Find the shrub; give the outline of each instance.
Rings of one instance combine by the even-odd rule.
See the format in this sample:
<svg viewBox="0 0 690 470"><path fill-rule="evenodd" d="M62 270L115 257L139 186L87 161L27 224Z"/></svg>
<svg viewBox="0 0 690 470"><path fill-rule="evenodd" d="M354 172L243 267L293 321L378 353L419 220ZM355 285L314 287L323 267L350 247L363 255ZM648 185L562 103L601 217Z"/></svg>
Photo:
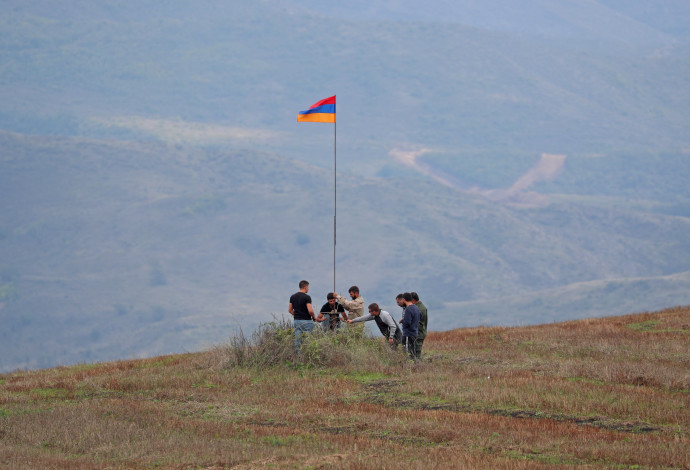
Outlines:
<svg viewBox="0 0 690 470"><path fill-rule="evenodd" d="M249 338L240 330L239 334L232 338L229 344L222 348L226 367L240 366L249 367L263 367L289 364L308 367L337 367L343 369L364 369L382 372L391 367L407 366L408 357L400 348L393 350L380 338L375 338L363 333L362 329L346 326L335 332L325 331L317 326L311 334L305 334L299 354L294 353L294 331L288 318L265 323L260 325Z"/></svg>
<svg viewBox="0 0 690 470"><path fill-rule="evenodd" d="M293 329L288 320L281 319L259 325L249 339L241 329L237 335L232 338L229 344L223 348L228 357L227 366L252 366L259 367L284 363L292 359L294 354L294 348Z"/></svg>

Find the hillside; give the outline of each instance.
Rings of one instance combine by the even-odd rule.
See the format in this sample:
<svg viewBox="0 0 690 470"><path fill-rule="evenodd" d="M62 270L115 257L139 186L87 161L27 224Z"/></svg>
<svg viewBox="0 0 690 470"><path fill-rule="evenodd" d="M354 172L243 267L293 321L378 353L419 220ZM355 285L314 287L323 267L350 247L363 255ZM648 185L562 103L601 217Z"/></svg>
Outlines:
<svg viewBox="0 0 690 470"><path fill-rule="evenodd" d="M249 150L204 149L177 145L26 136L0 132L0 322L0 371L139 357L196 350L225 340L240 328L249 333L261 322L284 315L288 299L302 278L310 279L315 303L319 306L332 286L332 173L279 155ZM545 206L523 208L446 187L422 178L361 178L345 173L339 175L338 289L344 293L350 285L358 284L366 301L375 302L397 315L394 297L399 292L417 290L431 309L430 329L443 330L461 326L530 324L690 304L690 280L688 273L690 218L638 208L555 199ZM412 224L401 213L414 215Z"/></svg>
<svg viewBox="0 0 690 470"><path fill-rule="evenodd" d="M267 149L318 165L330 141L295 129L295 114L322 97L337 94L340 145L350 167L365 174L380 170L391 147L403 144L431 146L446 151L482 150L567 153L599 152L640 147L673 151L688 146L690 94L686 35L674 33L687 15L687 5L678 1L654 11L595 2L575 6L570 0L552 0L527 7L507 0L449 2L439 0L423 7L410 0L366 7L364 1L335 7L322 2L259 1L240 6L214 1L199 2L149 0L126 6L117 0L98 2L71 1L59 9L51 1L10 1L0 13L2 56L0 71L0 127L13 132L103 138L170 138L163 129L171 123L227 129L226 134L202 133L208 143L250 141ZM490 161L493 166L505 164L500 159Z"/></svg>
<svg viewBox="0 0 690 470"><path fill-rule="evenodd" d="M520 327L472 328L430 333L425 342L424 360L414 365L390 352L378 339L367 339L346 334L311 338L300 361L284 362L274 347L266 357L236 341L198 353L0 374L0 467L7 469L135 469L154 468L173 469L328 468L351 469L438 468L512 469L517 468L687 468L690 464L687 448L690 444L690 359L689 353L690 309L686 307L657 312ZM252 343L257 346L291 345L291 338L277 334ZM262 357L274 363L251 362Z"/></svg>

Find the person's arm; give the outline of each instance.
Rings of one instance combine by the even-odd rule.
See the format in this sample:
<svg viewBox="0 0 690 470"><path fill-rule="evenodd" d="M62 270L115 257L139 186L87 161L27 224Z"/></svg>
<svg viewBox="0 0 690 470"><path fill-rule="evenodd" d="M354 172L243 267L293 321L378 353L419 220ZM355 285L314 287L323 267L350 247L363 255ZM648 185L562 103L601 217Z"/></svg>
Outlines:
<svg viewBox="0 0 690 470"><path fill-rule="evenodd" d="M316 317L311 303L308 303L306 304L308 312L310 315L312 319L316 321Z"/></svg>
<svg viewBox="0 0 690 470"><path fill-rule="evenodd" d="M289 305L289 309L288 307L289 314L293 316L294 318L294 311L292 303L290 301Z"/></svg>
<svg viewBox="0 0 690 470"><path fill-rule="evenodd" d="M353 300L348 300L345 298L339 295L337 295L337 299L340 304L344 306L347 310L349 310L354 306L356 306Z"/></svg>
<svg viewBox="0 0 690 470"><path fill-rule="evenodd" d="M369 314L367 315L361 316L356 318L347 320L348 324L360 322L364 322L374 319L373 315Z"/></svg>
<svg viewBox="0 0 690 470"><path fill-rule="evenodd" d="M338 302L342 305L349 311L360 308L363 312L363 307L364 301L361 296L353 300L349 300L339 295L336 295Z"/></svg>
<svg viewBox="0 0 690 470"><path fill-rule="evenodd" d="M338 311L342 317L343 321L348 321L348 316L344 309L341 305L337 306L339 307Z"/></svg>

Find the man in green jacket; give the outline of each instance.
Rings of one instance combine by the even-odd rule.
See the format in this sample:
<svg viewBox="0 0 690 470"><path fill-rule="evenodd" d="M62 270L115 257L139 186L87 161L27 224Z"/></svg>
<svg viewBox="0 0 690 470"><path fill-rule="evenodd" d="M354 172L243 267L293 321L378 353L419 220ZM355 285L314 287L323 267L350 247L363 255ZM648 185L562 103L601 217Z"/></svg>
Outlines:
<svg viewBox="0 0 690 470"><path fill-rule="evenodd" d="M423 343L427 332L428 316L428 311L426 306L421 302L417 293L411 291L412 303L416 305L420 312L420 318L418 326L418 335L416 341L416 356L421 359L421 352Z"/></svg>

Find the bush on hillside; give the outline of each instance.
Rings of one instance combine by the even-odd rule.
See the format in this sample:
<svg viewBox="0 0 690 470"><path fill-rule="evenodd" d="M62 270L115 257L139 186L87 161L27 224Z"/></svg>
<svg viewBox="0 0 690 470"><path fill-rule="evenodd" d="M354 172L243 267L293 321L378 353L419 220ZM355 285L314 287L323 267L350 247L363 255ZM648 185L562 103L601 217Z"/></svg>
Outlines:
<svg viewBox="0 0 690 470"><path fill-rule="evenodd" d="M294 331L289 320L284 319L261 324L249 338L241 330L224 349L227 356L226 366L260 367L292 364L310 367L328 367L351 368L383 371L388 368L406 365L409 357L400 348L392 350L387 343L380 338L373 338L358 328L345 326L336 332L325 331L317 325L312 333L305 335L299 354L294 353Z"/></svg>
<svg viewBox="0 0 690 470"><path fill-rule="evenodd" d="M241 329L237 335L233 337L228 345L223 349L228 357L227 366L253 366L257 367L273 365L284 363L292 359L294 353L293 330L286 319L260 324L251 337L247 337Z"/></svg>

